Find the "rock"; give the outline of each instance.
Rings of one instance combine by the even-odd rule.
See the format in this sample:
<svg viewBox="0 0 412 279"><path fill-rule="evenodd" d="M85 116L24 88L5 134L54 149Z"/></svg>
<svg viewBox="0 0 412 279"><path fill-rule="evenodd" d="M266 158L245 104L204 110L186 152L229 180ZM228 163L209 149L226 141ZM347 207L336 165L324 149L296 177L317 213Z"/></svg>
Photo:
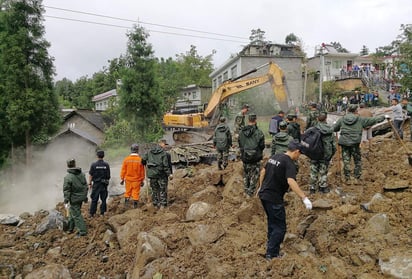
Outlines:
<svg viewBox="0 0 412 279"><path fill-rule="evenodd" d="M200 224L198 225L193 229L188 232L188 236L189 240L193 246L195 246L209 243L213 243L216 241L225 234L225 232L223 228L220 224L215 223L215 224L208 225Z"/></svg>
<svg viewBox="0 0 412 279"><path fill-rule="evenodd" d="M193 195L189 200L189 204L193 204L193 203L201 201L206 202L211 204L215 204L217 202L221 200L222 199L218 196L218 192L216 187L212 186L209 186L207 187L201 191L194 194Z"/></svg>
<svg viewBox="0 0 412 279"><path fill-rule="evenodd" d="M243 177L239 174L238 173L234 173L225 185L224 189L222 193L223 199L228 200L235 203L240 203L244 201Z"/></svg>
<svg viewBox="0 0 412 279"><path fill-rule="evenodd" d="M235 213L237 217L239 222L250 222L255 214L258 210L261 210L260 201L259 201L256 199L251 199L251 200L243 202L240 207L238 211Z"/></svg>
<svg viewBox="0 0 412 279"><path fill-rule="evenodd" d="M7 225L16 226L18 225L20 221L19 217L16 216L11 214L0 214L0 224Z"/></svg>
<svg viewBox="0 0 412 279"><path fill-rule="evenodd" d="M62 230L63 226L63 221L64 217L63 216L59 211L55 210L51 210L48 215L44 217L41 223L36 227L35 232L37 234L43 234L47 231L53 229L58 229Z"/></svg>
<svg viewBox="0 0 412 279"><path fill-rule="evenodd" d="M40 278L45 279L53 279L57 278L62 279L70 279L72 278L69 271L65 266L58 264L50 264L35 270L27 275L27 276L23 278L28 279L36 279Z"/></svg>
<svg viewBox="0 0 412 279"><path fill-rule="evenodd" d="M318 199L312 202L313 209L323 209L327 210L332 209L333 206L332 205L329 201L321 199Z"/></svg>
<svg viewBox="0 0 412 279"><path fill-rule="evenodd" d="M117 230L117 238L121 248L123 248L129 245L131 244L129 243L135 242L135 240L136 236L140 233L143 223L141 220L135 219L136 220L131 220L122 226L118 227Z"/></svg>
<svg viewBox="0 0 412 279"><path fill-rule="evenodd" d="M364 233L370 235L377 234L375 233L381 234L385 234L389 233L390 230L389 219L386 214L377 214L375 215L369 219L364 230Z"/></svg>
<svg viewBox="0 0 412 279"><path fill-rule="evenodd" d="M153 235L149 233L145 232L140 232L137 238L137 247L134 266L131 278L139 278L140 270L147 264L156 259L166 256L166 246L160 239Z"/></svg>
<svg viewBox="0 0 412 279"><path fill-rule="evenodd" d="M60 256L61 252L61 247L55 247L53 248L48 250L47 253L49 255L53 258L58 258Z"/></svg>
<svg viewBox="0 0 412 279"><path fill-rule="evenodd" d="M372 212L386 211L391 208L392 204L392 200L385 197L381 194L380 193L376 193L368 203L361 204L361 208L365 210L365 211Z"/></svg>
<svg viewBox="0 0 412 279"><path fill-rule="evenodd" d="M390 191L403 190L409 188L409 182L405 180L396 180L398 181L391 180L390 182L386 183L383 187L384 190L386 191Z"/></svg>
<svg viewBox="0 0 412 279"><path fill-rule="evenodd" d="M386 257L379 257L379 265L382 272L384 274L391 277L401 279L410 279L412 272L412 250L401 252L397 250L396 254Z"/></svg>
<svg viewBox="0 0 412 279"><path fill-rule="evenodd" d="M300 237L302 238L305 236L307 228L317 219L317 216L315 215L308 215L303 221L299 223L297 227L297 231Z"/></svg>
<svg viewBox="0 0 412 279"><path fill-rule="evenodd" d="M210 210L211 209L211 205L207 203L203 202L196 202L192 204L191 204L189 208L186 213L186 220L189 221L198 221L202 219Z"/></svg>

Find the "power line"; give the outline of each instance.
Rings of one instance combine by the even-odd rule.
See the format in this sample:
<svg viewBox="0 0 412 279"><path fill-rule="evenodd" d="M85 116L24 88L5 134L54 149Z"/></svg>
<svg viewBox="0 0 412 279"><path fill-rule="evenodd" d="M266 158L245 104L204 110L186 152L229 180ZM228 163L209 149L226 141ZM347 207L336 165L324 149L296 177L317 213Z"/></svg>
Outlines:
<svg viewBox="0 0 412 279"><path fill-rule="evenodd" d="M248 38L230 35L217 33L198 30L188 28L178 27L167 25L158 24L146 22L138 20L137 23L167 28L193 32L220 36L234 38L239 39L243 39L248 40ZM104 15L93 13L79 11L68 9L49 6L45 6L46 8L70 12L75 13L88 15L112 19L124 21L136 23L136 20L134 20Z"/></svg>
<svg viewBox="0 0 412 279"><path fill-rule="evenodd" d="M155 30L147 29L147 31L157 33L167 34L172 35L189 37L207 39L214 40L231 42L242 43L246 43L248 42L232 40L220 38L216 38L203 36L186 34L180 33L170 32ZM55 16L45 15L45 17L64 20L93 24L98 25L114 27L127 29L131 29L131 27L129 26L124 26L112 24L97 22L84 20L68 18L60 17Z"/></svg>

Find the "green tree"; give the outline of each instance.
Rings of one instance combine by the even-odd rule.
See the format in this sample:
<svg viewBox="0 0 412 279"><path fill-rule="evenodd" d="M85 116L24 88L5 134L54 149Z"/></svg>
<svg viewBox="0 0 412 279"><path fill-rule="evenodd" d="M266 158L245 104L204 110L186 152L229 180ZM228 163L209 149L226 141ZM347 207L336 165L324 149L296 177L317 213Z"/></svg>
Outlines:
<svg viewBox="0 0 412 279"><path fill-rule="evenodd" d="M265 33L267 33L259 28L257 29L252 29L251 31L251 35L249 36L250 44L255 45L262 45L266 43Z"/></svg>
<svg viewBox="0 0 412 279"><path fill-rule="evenodd" d="M407 89L411 90L412 88L412 29L412 24L402 24L401 29L402 33L398 36L399 46L399 60L396 61L399 82L400 82L405 90Z"/></svg>
<svg viewBox="0 0 412 279"><path fill-rule="evenodd" d="M349 52L346 48L342 47L342 45L338 42L332 42L330 43L338 52L343 53L349 53Z"/></svg>
<svg viewBox="0 0 412 279"><path fill-rule="evenodd" d="M213 69L213 65L212 61L213 57L213 53L203 57L199 55L197 51L196 46L191 45L189 51L184 54L183 53L176 55L176 59L178 67L178 77L184 87L190 84L202 85L205 86L212 84L211 83L209 76Z"/></svg>
<svg viewBox="0 0 412 279"><path fill-rule="evenodd" d="M134 140L153 141L162 132L161 125L161 119L164 110L163 105L163 100L156 77L156 60L153 55L153 51L152 47L147 41L148 35L142 27L135 26L127 35L128 36L127 51L125 56L126 68L122 69L120 74L122 82L119 92L120 99L119 104L122 118L130 122L135 130L138 137Z"/></svg>
<svg viewBox="0 0 412 279"><path fill-rule="evenodd" d="M290 33L290 34L286 36L285 41L286 44L297 44L301 41L300 40L294 33Z"/></svg>
<svg viewBox="0 0 412 279"><path fill-rule="evenodd" d="M54 93L52 79L54 74L53 59L49 55L47 50L50 45L44 38L45 31L42 16L43 10L42 1L34 0L24 0L20 1L4 0L0 2L2 12L0 14L0 92L2 117L0 121L10 134L8 148L22 145L26 146L26 163L30 163L32 142L34 138L42 138L55 132L59 126L60 120L57 97Z"/></svg>
<svg viewBox="0 0 412 279"><path fill-rule="evenodd" d="M368 50L367 46L363 45L361 50L360 53L361 56L365 56L369 54L369 48Z"/></svg>

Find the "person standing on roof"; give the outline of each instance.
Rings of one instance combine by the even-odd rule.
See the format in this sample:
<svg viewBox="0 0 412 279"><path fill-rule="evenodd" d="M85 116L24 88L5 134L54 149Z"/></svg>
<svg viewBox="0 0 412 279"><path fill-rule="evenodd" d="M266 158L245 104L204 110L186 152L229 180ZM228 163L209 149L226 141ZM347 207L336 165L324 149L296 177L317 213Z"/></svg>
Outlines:
<svg viewBox="0 0 412 279"><path fill-rule="evenodd" d="M220 122L215 129L213 140L213 145L215 149L216 147L217 153L217 157L218 169L221 170L226 168L228 164L229 149L232 145L232 138L230 129L226 123L226 118L224 117L220 117L219 122Z"/></svg>
<svg viewBox="0 0 412 279"><path fill-rule="evenodd" d="M166 207L168 204L167 191L168 183L168 179L172 177L172 167L170 155L165 150L167 143L165 139L160 139L158 144L143 156L143 163L146 167L147 172L147 176L150 180L150 185L152 193L152 202L155 207L162 208Z"/></svg>
<svg viewBox="0 0 412 279"><path fill-rule="evenodd" d="M131 144L131 154L126 157L123 161L121 171L120 173L121 183L122 186L126 182L124 195L125 201L125 205L128 206L130 198L134 199L133 200L133 207L137 208L139 200L140 190L144 180L145 176L145 171L144 167L142 163L142 159L138 153L139 151L139 146L136 144Z"/></svg>
<svg viewBox="0 0 412 279"><path fill-rule="evenodd" d="M96 151L97 161L92 164L89 171L89 189L92 189L91 196L91 202L89 212L90 217L94 217L97 210L97 204L100 196L101 203L100 208L100 214L103 216L107 209L106 201L108 196L108 189L109 181L111 177L109 164L103 160L105 154L103 150Z"/></svg>
<svg viewBox="0 0 412 279"><path fill-rule="evenodd" d="M316 192L317 188L322 193L328 193L330 190L327 183L327 176L330 162L337 149L335 139L333 132L333 128L327 124L327 114L322 111L318 117L318 123L314 126L319 130L322 135L321 140L322 138L323 149L324 155L322 159L318 160L311 160L310 169L310 178L309 183L310 193L313 194Z"/></svg>
<svg viewBox="0 0 412 279"><path fill-rule="evenodd" d="M362 136L362 130L365 128L370 127L385 120L385 116L371 117L362 117L356 114L357 110L357 105L355 104L349 105L347 114L345 115L337 121L333 128L335 132L340 131L340 136L338 142L342 149L342 154L344 174L346 184L350 181L351 176L350 165L351 159L353 156L354 164L354 177L356 181L361 178L362 170L360 144Z"/></svg>
<svg viewBox="0 0 412 279"><path fill-rule="evenodd" d="M75 159L68 159L67 162L67 174L64 178L63 189L64 203L66 208L69 208L69 231L72 232L76 228L78 237L87 235L87 230L85 222L81 212L81 207L83 202L87 202L87 194L88 190L87 183L85 175L80 168L76 167L76 163Z"/></svg>
<svg viewBox="0 0 412 279"><path fill-rule="evenodd" d="M250 114L248 117L248 125L244 127L240 130L239 137L238 141L241 155L241 159L243 163L244 171L243 178L244 176L244 185L245 191L248 196L253 196L258 183L261 164L260 162L263 157L263 151L265 147L264 136L263 132L258 128L256 120L257 118L255 114Z"/></svg>

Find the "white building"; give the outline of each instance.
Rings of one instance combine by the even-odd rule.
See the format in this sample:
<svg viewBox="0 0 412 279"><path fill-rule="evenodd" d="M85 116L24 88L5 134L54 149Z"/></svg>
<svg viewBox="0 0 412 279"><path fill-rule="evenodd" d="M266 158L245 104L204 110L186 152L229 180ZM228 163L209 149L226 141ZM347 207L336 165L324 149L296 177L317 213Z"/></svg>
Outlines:
<svg viewBox="0 0 412 279"><path fill-rule="evenodd" d="M95 110L98 111L103 111L107 110L110 106L117 104L117 99L118 97L116 89L112 89L112 90L96 95L92 98L92 102L96 103L95 104Z"/></svg>

